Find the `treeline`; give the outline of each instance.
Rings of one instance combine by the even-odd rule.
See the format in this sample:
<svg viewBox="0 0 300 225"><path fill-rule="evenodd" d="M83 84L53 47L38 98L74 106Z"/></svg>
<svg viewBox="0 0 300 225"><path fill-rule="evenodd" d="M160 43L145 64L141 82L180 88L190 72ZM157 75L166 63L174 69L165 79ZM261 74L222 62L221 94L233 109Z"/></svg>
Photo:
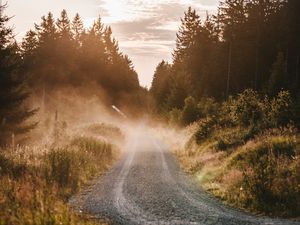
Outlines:
<svg viewBox="0 0 300 225"><path fill-rule="evenodd" d="M132 63L128 57L120 52L117 41L112 36L112 31L110 27L102 24L100 15L89 29L84 29L83 23L78 13L71 23L68 17L67 12L63 10L60 17L56 21L51 13L42 17L41 23L35 25L35 29L28 31L20 47L21 53L23 60L22 73L30 75L31 86L38 92L42 93L68 86L83 88L86 92L97 93L103 93L104 101L108 100L108 103L118 104L124 94L135 94L140 88L137 74L134 69Z"/></svg>
<svg viewBox="0 0 300 225"><path fill-rule="evenodd" d="M58 104L63 105L62 99L68 99L69 104L77 102L77 109L71 108L66 105L61 108L60 112L78 113L78 101L86 100L81 108L89 107L86 102L93 98L97 99L96 105L104 104L108 107L114 104L120 107L141 107L146 90L140 87L137 74L128 56L120 52L117 41L112 36L112 29L101 22L100 16L89 29L85 29L82 20L78 13L71 22L65 10L61 12L60 18L55 19L51 13L42 17L40 24L35 24L34 29L28 31L22 42L18 44L14 38L13 30L6 25L10 18L4 15L5 5L1 5L0 12L0 128L0 145L11 143L14 135L25 133L35 127L36 123L29 122L29 118L39 110L39 118L35 118L39 123L41 119L53 118Z"/></svg>
<svg viewBox="0 0 300 225"><path fill-rule="evenodd" d="M230 204L252 211L276 216L299 217L299 168L300 86L299 74L300 42L300 1L294 0L224 0L220 2L218 13L202 21L196 11L189 8L182 21L177 37L172 64L163 61L157 67L150 92L155 100L158 114L174 125L184 126L193 125L187 131L192 135L183 149L178 150L177 155L183 167L195 175L205 189Z"/></svg>
<svg viewBox="0 0 300 225"><path fill-rule="evenodd" d="M231 95L235 95L247 89L252 89L263 95L276 96L281 89L289 91L293 99L299 102L300 92L300 17L298 11L300 7L300 2L296 0L228 0L220 1L217 15L209 15L202 21L196 11L189 7L181 21L181 25L177 34L176 47L173 53L173 60L172 65L164 61L157 66L150 92L154 98L159 112L168 112L174 109L183 110L186 98L192 96L196 102L207 96L220 101L227 99Z"/></svg>

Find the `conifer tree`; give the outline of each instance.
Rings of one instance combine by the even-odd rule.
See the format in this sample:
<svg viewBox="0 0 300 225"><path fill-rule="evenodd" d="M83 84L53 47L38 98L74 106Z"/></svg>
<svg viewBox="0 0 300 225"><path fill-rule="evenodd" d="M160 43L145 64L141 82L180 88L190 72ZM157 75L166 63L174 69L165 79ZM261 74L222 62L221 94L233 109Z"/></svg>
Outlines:
<svg viewBox="0 0 300 225"><path fill-rule="evenodd" d="M201 23L199 15L197 15L196 11L189 7L187 13L186 11L183 19L181 19L181 25L177 34L176 45L176 47L173 54L174 62L175 64L178 60L178 62L182 62L185 57L188 56L188 51L191 46L193 46L198 31Z"/></svg>
<svg viewBox="0 0 300 225"><path fill-rule="evenodd" d="M67 14L66 10L62 10L60 18L57 20L56 24L58 28L58 32L59 38L66 40L68 40L67 41L72 39L71 26L70 21Z"/></svg>
<svg viewBox="0 0 300 225"><path fill-rule="evenodd" d="M34 53L38 46L38 41L36 32L32 30L29 30L26 34L21 45L23 52L27 55L34 55Z"/></svg>
<svg viewBox="0 0 300 225"><path fill-rule="evenodd" d="M117 41L112 36L112 31L110 26L109 26L105 28L104 35L104 39L106 48L106 52L108 61L108 64L113 64L117 62L117 61L120 57L119 51L119 47Z"/></svg>
<svg viewBox="0 0 300 225"><path fill-rule="evenodd" d="M47 16L47 17L44 16L43 15L41 24L39 25L36 24L35 27L37 31L39 38L39 42L40 46L47 45L51 45L57 38L57 31L54 20L53 15L50 11ZM53 49L53 44L52 47Z"/></svg>
<svg viewBox="0 0 300 225"><path fill-rule="evenodd" d="M84 33L84 28L82 20L79 14L77 13L74 18L72 22L72 31L74 39L77 44L77 46L80 46L82 41L82 37Z"/></svg>
<svg viewBox="0 0 300 225"><path fill-rule="evenodd" d="M171 65L164 61L160 62L156 69L153 77L152 84L150 90L150 92L154 99L157 107L159 112L160 111L165 109L162 108L165 106L168 95L170 91L170 87Z"/></svg>
<svg viewBox="0 0 300 225"><path fill-rule="evenodd" d="M10 143L10 139L12 135L18 135L26 133L36 125L28 122L28 119L37 111L28 109L25 104L26 101L29 96L29 92L26 88L26 77L22 74L20 74L20 70L22 63L17 44L14 42L13 37L12 30L7 27L8 17L3 15L4 6L0 6L0 128L0 145L6 145Z"/></svg>

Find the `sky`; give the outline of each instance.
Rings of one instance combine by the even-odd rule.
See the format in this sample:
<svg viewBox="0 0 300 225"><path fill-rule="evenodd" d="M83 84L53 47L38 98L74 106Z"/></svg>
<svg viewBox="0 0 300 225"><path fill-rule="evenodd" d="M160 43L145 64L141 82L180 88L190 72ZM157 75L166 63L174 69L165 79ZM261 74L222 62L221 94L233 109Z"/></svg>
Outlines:
<svg viewBox="0 0 300 225"><path fill-rule="evenodd" d="M175 47L176 33L180 24L180 20L183 16L185 11L191 6L197 10L202 19L205 19L206 11L211 14L216 12L219 0L24 0L2 0L3 3L7 2L8 6L6 10L5 14L13 17L10 22L10 26L13 26L17 41L21 41L27 30L34 28L34 23L39 24L42 16L51 11L57 19L62 9L66 9L71 20L77 12L80 14L86 27L90 26L96 18L100 15L105 25L111 25L113 32L113 36L118 40L121 51L130 57L139 76L140 84L145 87L150 87L155 68L161 60L172 62L172 51Z"/></svg>

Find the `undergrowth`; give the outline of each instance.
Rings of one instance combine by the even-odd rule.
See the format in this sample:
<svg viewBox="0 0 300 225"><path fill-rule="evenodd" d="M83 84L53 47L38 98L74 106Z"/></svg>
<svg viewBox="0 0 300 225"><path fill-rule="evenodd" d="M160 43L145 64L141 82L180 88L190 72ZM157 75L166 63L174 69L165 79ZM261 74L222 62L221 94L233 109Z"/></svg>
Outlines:
<svg viewBox="0 0 300 225"><path fill-rule="evenodd" d="M109 168L116 158L117 148L111 144L88 137L75 137L68 144L63 147L52 147L48 149L32 149L28 147L20 147L12 151L11 149L1 149L0 154L0 224L5 225L34 224L38 225L47 224L53 225L94 224L100 224L95 220L91 219L75 213L67 206L66 202L72 195L76 193L90 180L97 175Z"/></svg>
<svg viewBox="0 0 300 225"><path fill-rule="evenodd" d="M184 149L176 152L181 165L188 171L194 174L204 188L223 200L232 205L252 211L269 215L287 217L300 217L300 134L292 120L291 99L288 92L282 91L275 98L262 97L254 91L247 90L235 97L231 97L212 113L199 120L195 123L198 127L187 143Z"/></svg>

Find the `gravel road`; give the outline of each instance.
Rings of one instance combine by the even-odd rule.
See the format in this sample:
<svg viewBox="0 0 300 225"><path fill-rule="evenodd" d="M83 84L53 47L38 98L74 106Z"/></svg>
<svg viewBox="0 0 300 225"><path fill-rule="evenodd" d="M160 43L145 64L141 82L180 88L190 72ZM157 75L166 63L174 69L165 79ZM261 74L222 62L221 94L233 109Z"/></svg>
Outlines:
<svg viewBox="0 0 300 225"><path fill-rule="evenodd" d="M216 199L209 195L193 182L191 178L182 171L175 159L160 139L155 137L143 129L139 129L131 136L127 151L122 158L112 170L97 180L95 184L78 196L74 197L70 202L76 208L100 218L107 218L114 224L167 224L174 225L179 224L186 225L191 224L212 225L254 225L258 224L273 225L300 225L300 222L253 216L225 206Z"/></svg>

